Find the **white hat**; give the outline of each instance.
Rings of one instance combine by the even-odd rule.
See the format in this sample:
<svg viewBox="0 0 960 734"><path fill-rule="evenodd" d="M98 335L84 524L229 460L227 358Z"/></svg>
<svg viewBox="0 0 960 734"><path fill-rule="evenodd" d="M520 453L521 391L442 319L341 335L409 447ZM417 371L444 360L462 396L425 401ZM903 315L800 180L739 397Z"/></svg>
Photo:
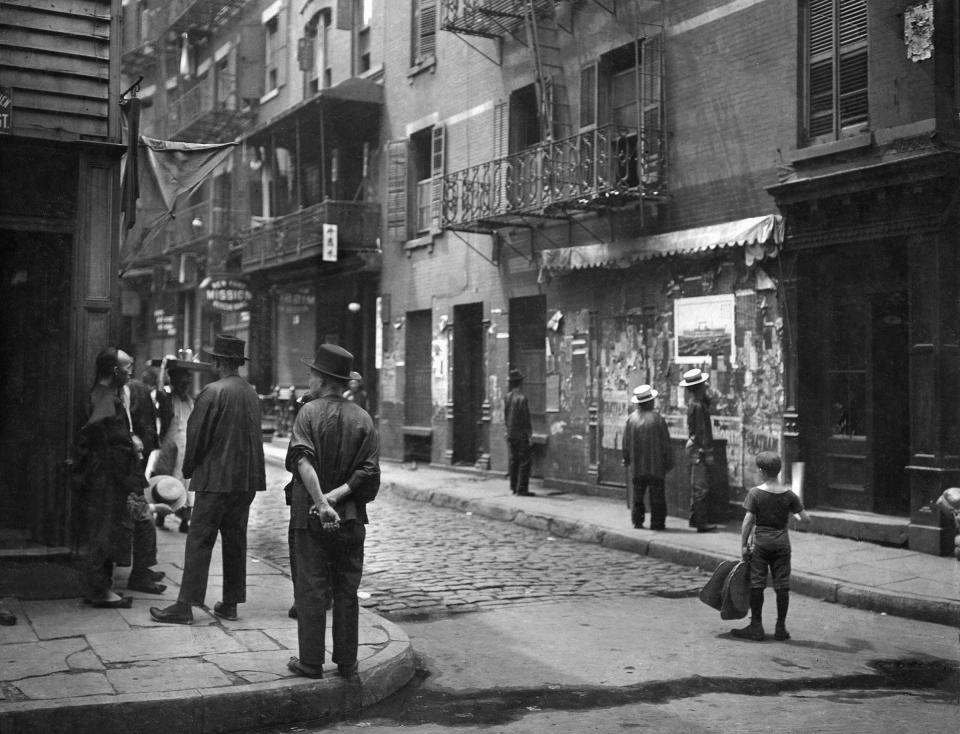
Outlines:
<svg viewBox="0 0 960 734"><path fill-rule="evenodd" d="M709 375L704 373L699 368L695 368L685 372L680 383L679 382L680 387L690 387L705 382L709 379Z"/></svg>
<svg viewBox="0 0 960 734"><path fill-rule="evenodd" d="M149 504L167 504L174 512L186 504L187 495L186 488L181 481L170 475L155 475L148 480L149 484L144 491L144 497Z"/></svg>
<svg viewBox="0 0 960 734"><path fill-rule="evenodd" d="M650 401L657 397L658 392L649 385L645 384L636 387L633 391L633 395L631 399L631 403L638 404Z"/></svg>

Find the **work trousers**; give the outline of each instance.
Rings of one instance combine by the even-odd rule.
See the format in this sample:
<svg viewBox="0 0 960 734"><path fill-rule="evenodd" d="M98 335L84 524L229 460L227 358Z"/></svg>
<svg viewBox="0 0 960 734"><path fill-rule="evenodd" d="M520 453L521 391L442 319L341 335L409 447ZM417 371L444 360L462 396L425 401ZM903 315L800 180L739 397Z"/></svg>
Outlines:
<svg viewBox="0 0 960 734"><path fill-rule="evenodd" d="M152 584L151 569L157 562L157 550L156 527L152 518L135 519L133 526L133 539L132 564L128 582Z"/></svg>
<svg viewBox="0 0 960 734"><path fill-rule="evenodd" d="M332 661L339 665L351 665L357 662L359 623L359 602L357 594L361 580L364 556L365 526L357 520L346 520L336 530L322 530L318 521L311 519L309 528L295 528L294 533L294 551L296 555L295 601L297 610L299 657L304 664L317 667L322 666L325 655L326 599L333 593Z"/></svg>
<svg viewBox="0 0 960 734"><path fill-rule="evenodd" d="M528 436L520 438L508 438L510 490L515 494L528 492L531 463L531 448Z"/></svg>
<svg viewBox="0 0 960 734"><path fill-rule="evenodd" d="M203 605L205 600L212 552L219 533L222 542L223 589L222 601L227 604L244 603L246 599L247 526L250 505L255 496L254 492L219 493L197 492L186 542L183 576L178 601L185 604Z"/></svg>
<svg viewBox="0 0 960 734"><path fill-rule="evenodd" d="M651 510L651 529L664 529L667 510L665 495L665 486L664 479L649 475L633 476L632 484L631 519L634 527L638 528L643 525L645 517L644 495L648 490Z"/></svg>

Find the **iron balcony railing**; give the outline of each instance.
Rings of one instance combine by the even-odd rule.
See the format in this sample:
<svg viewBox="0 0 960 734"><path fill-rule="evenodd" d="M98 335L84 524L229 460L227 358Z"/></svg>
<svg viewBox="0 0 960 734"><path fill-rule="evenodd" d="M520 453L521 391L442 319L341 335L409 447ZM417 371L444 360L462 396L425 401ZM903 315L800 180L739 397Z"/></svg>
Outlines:
<svg viewBox="0 0 960 734"><path fill-rule="evenodd" d="M530 7L530 0L441 0L441 29L457 33L495 38L502 37L516 31ZM553 12L554 0L533 0L534 10L538 15Z"/></svg>
<svg viewBox="0 0 960 734"><path fill-rule="evenodd" d="M200 140L204 142L215 142L224 136L231 138L241 131L246 121L252 116L243 112L236 94L236 76L222 71L208 78L202 80L182 95L169 103L168 122L171 137L175 138L190 132L192 139Z"/></svg>
<svg viewBox="0 0 960 734"><path fill-rule="evenodd" d="M375 249L379 232L380 208L378 203L328 200L286 215L266 219L240 233L238 241L242 248L242 269L246 272L282 265L320 256L322 252L324 224L337 224L338 250Z"/></svg>
<svg viewBox="0 0 960 734"><path fill-rule="evenodd" d="M163 254L174 254L198 249L201 245L205 246L212 238L230 239L238 232L242 221L238 213L227 207L213 206L208 200L180 209L174 218L165 224L162 232L158 235L161 239L160 250Z"/></svg>
<svg viewBox="0 0 960 734"><path fill-rule="evenodd" d="M589 208L598 204L632 199L659 194L662 181L662 138L651 131L638 132L636 128L608 125L556 141L543 143L519 152L446 175L443 188L443 222L445 227L470 226L511 216L546 214L561 210Z"/></svg>

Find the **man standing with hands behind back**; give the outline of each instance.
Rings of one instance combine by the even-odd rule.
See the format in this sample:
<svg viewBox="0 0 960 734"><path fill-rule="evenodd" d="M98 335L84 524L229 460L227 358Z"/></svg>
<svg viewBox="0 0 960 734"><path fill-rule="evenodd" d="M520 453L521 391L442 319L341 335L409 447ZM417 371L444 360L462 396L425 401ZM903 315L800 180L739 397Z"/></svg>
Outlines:
<svg viewBox="0 0 960 734"><path fill-rule="evenodd" d="M359 602L357 593L362 575L367 517L366 504L375 499L380 486L379 438L369 414L343 395L352 370L353 354L336 345L321 344L313 361L301 360L311 368L310 393L316 397L302 407L295 418L285 464L294 477L291 489L291 521L296 573L294 584L298 631L299 655L288 660L289 671L310 678L322 678L325 653L326 599L333 594L333 659L342 678L356 677L359 625Z"/></svg>
<svg viewBox="0 0 960 734"><path fill-rule="evenodd" d="M246 361L244 341L230 335L217 335L214 348L205 350L212 356L220 378L206 386L197 397L188 421L183 476L191 479L190 489L195 492L195 503L187 536L181 589L176 603L163 609L151 608L150 613L155 621L185 624L193 623L192 605L204 605L213 546L219 533L222 543L223 575L223 599L214 606L214 615L229 620L237 620L237 604L246 602L247 525L250 505L256 493L265 489L265 470L259 398L254 388L239 375L239 367Z"/></svg>

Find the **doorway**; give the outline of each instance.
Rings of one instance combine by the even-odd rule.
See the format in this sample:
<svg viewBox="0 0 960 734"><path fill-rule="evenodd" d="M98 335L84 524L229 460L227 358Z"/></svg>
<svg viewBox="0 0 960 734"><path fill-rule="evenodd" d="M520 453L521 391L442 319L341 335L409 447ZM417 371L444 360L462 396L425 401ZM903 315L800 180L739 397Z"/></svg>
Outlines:
<svg viewBox="0 0 960 734"><path fill-rule="evenodd" d="M453 345L453 451L452 462L457 465L474 465L482 453L480 425L485 384L484 352L483 303L473 303L454 306Z"/></svg>
<svg viewBox="0 0 960 734"><path fill-rule="evenodd" d="M70 374L70 283L71 245L69 236L53 233L0 230L4 256L0 261L0 281L4 289L4 315L0 322L0 400L0 549L20 549L38 545L63 545L69 538L69 524L65 461L69 455L69 421L74 419L73 408L66 399ZM89 382L80 387L85 391L93 381L94 364L89 364Z"/></svg>
<svg viewBox="0 0 960 734"><path fill-rule="evenodd" d="M909 462L908 313L906 252L896 241L865 246L851 247L814 255L803 266L799 348L801 417L801 431L811 492L809 506L907 516L909 512L909 491L905 468Z"/></svg>

